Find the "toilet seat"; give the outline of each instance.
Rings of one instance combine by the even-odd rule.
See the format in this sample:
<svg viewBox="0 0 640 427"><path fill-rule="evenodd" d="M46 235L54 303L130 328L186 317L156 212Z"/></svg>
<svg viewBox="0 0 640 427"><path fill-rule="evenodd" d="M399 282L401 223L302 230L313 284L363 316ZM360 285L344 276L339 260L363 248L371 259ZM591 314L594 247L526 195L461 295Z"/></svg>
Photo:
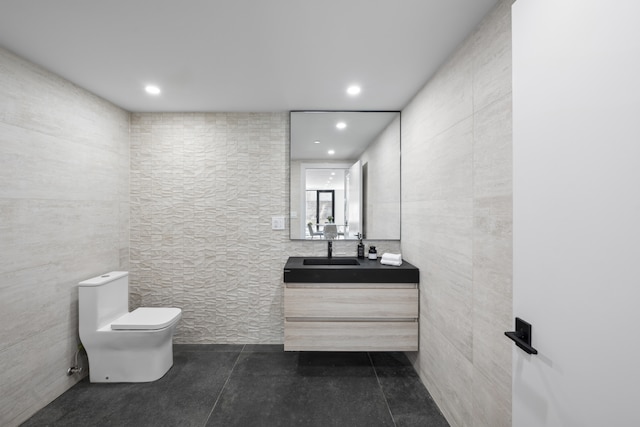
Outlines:
<svg viewBox="0 0 640 427"><path fill-rule="evenodd" d="M178 308L164 308L142 307L122 316L111 323L111 330L155 330L165 328L180 318L182 309Z"/></svg>

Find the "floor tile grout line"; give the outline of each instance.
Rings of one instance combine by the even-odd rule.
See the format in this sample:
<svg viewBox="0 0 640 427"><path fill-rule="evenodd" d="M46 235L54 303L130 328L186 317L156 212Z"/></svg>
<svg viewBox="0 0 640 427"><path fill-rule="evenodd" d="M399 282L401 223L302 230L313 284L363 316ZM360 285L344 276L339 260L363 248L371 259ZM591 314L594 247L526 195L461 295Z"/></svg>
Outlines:
<svg viewBox="0 0 640 427"><path fill-rule="evenodd" d="M244 344L241 349L236 358L227 378L220 391L203 425L203 427L207 427L206 426L214 411L228 383L239 360L239 359L243 352L247 344Z"/></svg>
<svg viewBox="0 0 640 427"><path fill-rule="evenodd" d="M374 371L375 376L384 400L388 411L391 417L394 427L397 427L397 425L394 417L390 407L385 393L379 378L378 375L375 365L369 352L367 352L367 355L370 361L372 367Z"/></svg>

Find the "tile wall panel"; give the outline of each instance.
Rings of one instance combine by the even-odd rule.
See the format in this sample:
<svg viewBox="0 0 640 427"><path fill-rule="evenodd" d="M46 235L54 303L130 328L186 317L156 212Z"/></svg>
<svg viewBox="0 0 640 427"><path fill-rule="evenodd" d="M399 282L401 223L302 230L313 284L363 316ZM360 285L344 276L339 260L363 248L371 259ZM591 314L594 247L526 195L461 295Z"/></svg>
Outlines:
<svg viewBox="0 0 640 427"><path fill-rule="evenodd" d="M402 124L402 250L406 259L421 268L420 352L410 355L421 377L452 426L506 426L511 424L511 344L502 333L512 327L512 260L511 57L510 0L502 0L403 111Z"/></svg>
<svg viewBox="0 0 640 427"><path fill-rule="evenodd" d="M77 282L111 270L128 269L129 255L129 113L0 48L0 322L3 326L0 330L0 426L16 426L78 381L78 376L68 377L66 371L72 365L78 344Z"/></svg>

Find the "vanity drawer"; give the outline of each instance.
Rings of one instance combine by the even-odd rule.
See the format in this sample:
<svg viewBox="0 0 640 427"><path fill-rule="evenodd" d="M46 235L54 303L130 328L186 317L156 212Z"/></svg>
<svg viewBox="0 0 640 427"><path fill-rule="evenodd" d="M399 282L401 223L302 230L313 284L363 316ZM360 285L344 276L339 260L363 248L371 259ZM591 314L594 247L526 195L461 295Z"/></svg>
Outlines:
<svg viewBox="0 0 640 427"><path fill-rule="evenodd" d="M376 288L372 289L356 288L295 288L286 287L284 299L285 303L285 320L328 319L342 320L413 319L418 319L418 288Z"/></svg>
<svg viewBox="0 0 640 427"><path fill-rule="evenodd" d="M316 322L298 321L290 322L285 320L285 336L284 351L418 351L418 321L379 322L336 322L328 321Z"/></svg>

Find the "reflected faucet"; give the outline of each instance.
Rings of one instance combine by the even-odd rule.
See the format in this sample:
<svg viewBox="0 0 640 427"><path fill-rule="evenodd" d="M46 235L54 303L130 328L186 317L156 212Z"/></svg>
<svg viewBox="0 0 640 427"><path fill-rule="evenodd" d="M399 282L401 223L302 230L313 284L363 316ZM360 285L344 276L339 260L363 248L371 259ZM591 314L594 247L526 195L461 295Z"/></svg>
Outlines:
<svg viewBox="0 0 640 427"><path fill-rule="evenodd" d="M327 256L328 258L332 258L332 240L328 240L328 252Z"/></svg>

